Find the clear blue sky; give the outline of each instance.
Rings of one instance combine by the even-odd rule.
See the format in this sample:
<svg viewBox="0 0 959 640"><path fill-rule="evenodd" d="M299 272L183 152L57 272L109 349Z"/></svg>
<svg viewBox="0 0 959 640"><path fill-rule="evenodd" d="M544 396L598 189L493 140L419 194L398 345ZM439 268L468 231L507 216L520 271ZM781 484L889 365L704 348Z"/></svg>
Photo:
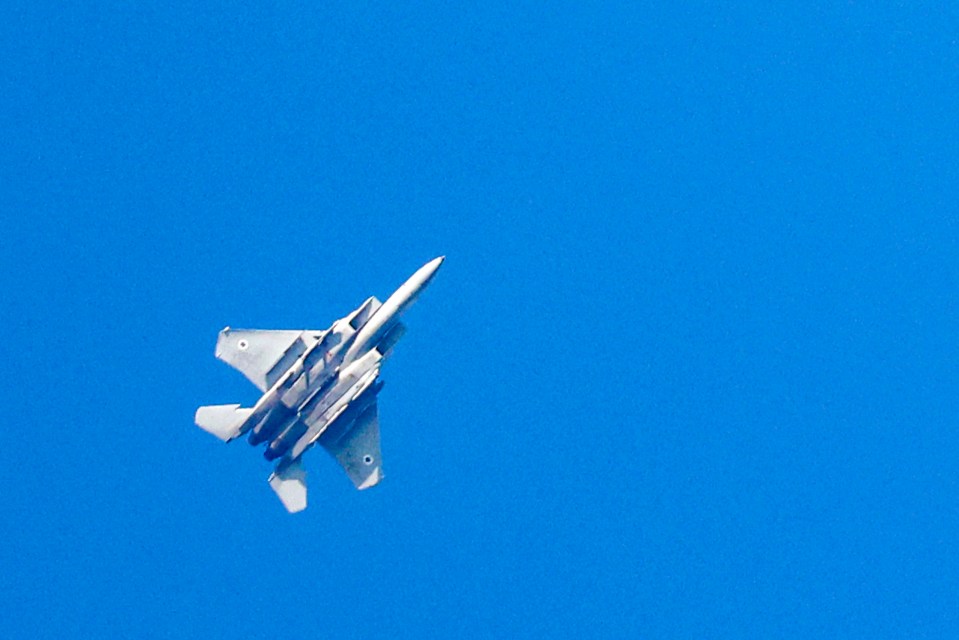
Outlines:
<svg viewBox="0 0 959 640"><path fill-rule="evenodd" d="M0 461L0 637L21 638L942 638L959 638L959 373L956 323L959 316L959 15L953 3L579 3L420 4L415 8L320 8L311 2L224 4L28 3L5 7L0 24L0 394L4 411ZM386 481L360 494L322 450L309 454L311 508L291 518L264 482L271 467L243 442L224 446L191 424L198 404L256 401L256 389L212 356L220 328L324 328L371 295L386 296L422 263L442 253L449 260L408 317L409 332L384 370L381 418Z"/></svg>

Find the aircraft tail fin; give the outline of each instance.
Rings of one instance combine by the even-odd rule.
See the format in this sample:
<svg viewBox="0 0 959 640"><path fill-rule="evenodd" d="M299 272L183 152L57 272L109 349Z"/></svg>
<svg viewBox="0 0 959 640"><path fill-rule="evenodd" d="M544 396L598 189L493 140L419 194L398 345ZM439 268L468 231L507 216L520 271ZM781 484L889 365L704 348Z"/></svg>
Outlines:
<svg viewBox="0 0 959 640"><path fill-rule="evenodd" d="M240 408L239 404L204 406L198 409L195 416L195 421L198 426L225 442L227 442L240 435L242 426L253 410L249 408Z"/></svg>
<svg viewBox="0 0 959 640"><path fill-rule="evenodd" d="M307 496L306 473L302 466L299 458L295 461L286 465L280 464L269 478L269 483L285 507L291 514L304 510L307 505Z"/></svg>

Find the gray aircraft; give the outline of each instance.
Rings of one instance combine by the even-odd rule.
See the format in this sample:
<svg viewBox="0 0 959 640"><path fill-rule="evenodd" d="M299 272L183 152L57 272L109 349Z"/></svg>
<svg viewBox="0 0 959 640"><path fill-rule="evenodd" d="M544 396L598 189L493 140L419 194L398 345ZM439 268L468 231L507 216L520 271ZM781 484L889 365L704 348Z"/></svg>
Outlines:
<svg viewBox="0 0 959 640"><path fill-rule="evenodd" d="M266 443L265 458L278 463L268 482L290 513L307 508L306 476L300 457L317 442L338 461L358 490L374 486L383 478L376 397L383 384L378 378L382 364L406 330L398 318L409 308L433 278L446 257L436 258L419 269L383 303L371 296L360 307L325 330L235 330L228 327L219 332L215 356L240 371L264 393L252 408L242 408L237 404L199 407L194 418L198 426L227 443L247 433L251 446Z"/></svg>

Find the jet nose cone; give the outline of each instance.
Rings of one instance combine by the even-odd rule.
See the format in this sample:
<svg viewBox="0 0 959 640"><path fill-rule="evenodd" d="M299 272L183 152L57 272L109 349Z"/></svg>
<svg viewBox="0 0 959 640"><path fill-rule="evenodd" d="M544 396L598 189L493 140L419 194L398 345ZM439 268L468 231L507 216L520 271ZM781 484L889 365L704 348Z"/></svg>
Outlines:
<svg viewBox="0 0 959 640"><path fill-rule="evenodd" d="M417 275L421 274L421 278L424 286L429 283L445 260L446 256L440 256L430 261L419 270Z"/></svg>

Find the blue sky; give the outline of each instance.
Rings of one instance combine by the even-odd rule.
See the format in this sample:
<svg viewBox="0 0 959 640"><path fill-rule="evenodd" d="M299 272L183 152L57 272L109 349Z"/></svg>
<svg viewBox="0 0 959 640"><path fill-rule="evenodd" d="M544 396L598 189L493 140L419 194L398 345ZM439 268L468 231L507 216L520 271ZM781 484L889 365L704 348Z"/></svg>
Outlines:
<svg viewBox="0 0 959 640"><path fill-rule="evenodd" d="M7 7L0 23L0 370L6 419L0 457L0 634L5 638L549 637L738 638L955 638L959 632L957 369L959 140L959 13L949 3L583 3L319 7L302 2L251 6L27 3ZM271 467L245 442L224 446L191 424L198 404L256 401L256 390L212 355L220 328L324 328L371 295L386 296L422 263L444 253L448 262L408 317L409 331L385 369L380 406L386 481L360 494L322 451L309 454L311 508L289 517L264 482Z"/></svg>

